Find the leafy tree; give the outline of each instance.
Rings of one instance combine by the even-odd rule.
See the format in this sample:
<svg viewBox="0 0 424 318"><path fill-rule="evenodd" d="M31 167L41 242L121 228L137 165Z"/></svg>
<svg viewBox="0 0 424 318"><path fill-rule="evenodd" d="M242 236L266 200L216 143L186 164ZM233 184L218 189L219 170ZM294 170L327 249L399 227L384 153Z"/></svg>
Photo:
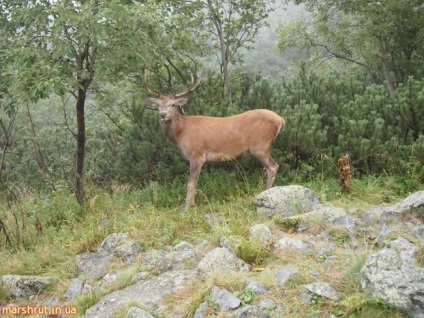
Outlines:
<svg viewBox="0 0 424 318"><path fill-rule="evenodd" d="M117 0L103 2L94 0L74 1L65 0L57 1L5 1L1 4L1 22L9 33L10 42L8 47L2 52L2 56L8 59L6 73L13 77L10 91L26 100L34 102L47 97L53 92L61 96L69 93L75 98L76 128L75 138L77 143L75 173L75 195L80 202L84 199L84 165L86 136L85 117L85 105L89 94L101 81L115 81L131 71L134 71L146 62L145 56L152 57L150 46L154 42L155 20L157 13L155 9L145 4L133 4L129 5Z"/></svg>
<svg viewBox="0 0 424 318"><path fill-rule="evenodd" d="M242 48L249 48L254 41L259 29L266 24L266 19L273 8L275 0L262 0L258 1L246 0L192 0L188 1L181 1L176 5L179 11L183 13L182 17L187 18L192 21L193 31L203 37L210 40L208 44L212 46L214 54L215 52L222 76L222 84L226 89L227 98L231 102L233 93L231 87L229 67L230 63L236 63L241 56L238 51Z"/></svg>
<svg viewBox="0 0 424 318"><path fill-rule="evenodd" d="M281 52L294 46L306 49L321 61L334 58L357 65L363 68L374 83L386 82L391 92L396 90L398 83L404 82L410 75L420 79L424 74L423 64L424 60L424 8L420 0L402 0L370 1L366 0L344 1L327 0L323 1L311 0L294 0L296 4L305 3L314 14L314 19L305 21L299 20L281 27L279 31L279 38L278 47Z"/></svg>

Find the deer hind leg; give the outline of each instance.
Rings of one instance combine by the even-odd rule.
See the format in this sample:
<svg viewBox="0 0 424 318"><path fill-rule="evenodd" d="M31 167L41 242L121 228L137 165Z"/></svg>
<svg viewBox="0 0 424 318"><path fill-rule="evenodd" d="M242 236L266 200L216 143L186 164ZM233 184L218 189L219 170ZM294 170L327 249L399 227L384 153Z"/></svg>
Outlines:
<svg viewBox="0 0 424 318"><path fill-rule="evenodd" d="M190 159L190 175L189 180L187 186L187 193L185 203L183 207L184 212L188 210L188 208L189 208L195 204L195 200L196 188L202 167L205 161L206 160Z"/></svg>
<svg viewBox="0 0 424 318"><path fill-rule="evenodd" d="M265 154L259 154L251 153L260 161L267 171L268 177L266 187L266 189L270 189L272 186L279 168L279 165L273 160L269 154L263 155Z"/></svg>

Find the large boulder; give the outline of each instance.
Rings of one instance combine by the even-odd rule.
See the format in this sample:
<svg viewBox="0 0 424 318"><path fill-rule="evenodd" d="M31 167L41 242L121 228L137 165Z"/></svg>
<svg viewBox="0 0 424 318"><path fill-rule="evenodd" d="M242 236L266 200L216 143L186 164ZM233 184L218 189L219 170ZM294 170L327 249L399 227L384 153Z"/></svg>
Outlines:
<svg viewBox="0 0 424 318"><path fill-rule="evenodd" d="M112 255L106 252L97 252L99 253L91 252L79 254L76 257L76 265L78 269L78 272L84 275L90 279L98 279L104 277L106 274L106 269L113 257Z"/></svg>
<svg viewBox="0 0 424 318"><path fill-rule="evenodd" d="M166 296L180 291L191 284L197 276L195 271L183 270L185 271L174 271L165 273L149 280L143 281L140 282L125 288L111 293L104 297L96 304L88 309L85 316L87 318L116 318L116 310L125 306L136 303L150 309L155 310ZM166 308L162 307L160 314L167 316Z"/></svg>
<svg viewBox="0 0 424 318"><path fill-rule="evenodd" d="M401 256L394 249L386 248L378 252L368 256L364 265L361 270L362 288L368 291L375 297L381 299L390 305L401 309L410 313L412 317L424 317L424 268L417 267L412 262L403 260Z"/></svg>
<svg viewBox="0 0 424 318"><path fill-rule="evenodd" d="M259 213L269 216L279 215L284 217L301 214L315 210L322 205L322 203L313 191L300 185L289 185L291 186L274 187L261 193L253 199Z"/></svg>
<svg viewBox="0 0 424 318"><path fill-rule="evenodd" d="M48 286L56 281L56 279L52 277L48 277L25 275L2 275L2 283L3 289L9 297L17 298L20 297L27 297L38 294L40 292Z"/></svg>
<svg viewBox="0 0 424 318"><path fill-rule="evenodd" d="M99 246L98 248L98 252L100 252L113 253L117 247L125 241L126 241L129 236L129 235L128 231L124 233L113 233L107 236Z"/></svg>
<svg viewBox="0 0 424 318"><path fill-rule="evenodd" d="M205 256L201 261L198 266L198 272L203 275L207 276L211 276L215 274L219 274L231 272L248 272L250 269L249 265L242 260L233 255L228 249L219 247L212 250L208 253Z"/></svg>
<svg viewBox="0 0 424 318"><path fill-rule="evenodd" d="M169 251L152 251L147 253L144 257L142 262L146 265L152 270L157 273L163 273L167 271L175 270L179 270L183 268L185 263L191 260L198 261L200 258L194 247L190 244L186 242L181 242L175 246Z"/></svg>
<svg viewBox="0 0 424 318"><path fill-rule="evenodd" d="M395 204L390 206L386 206L380 205L372 208L364 214L363 219L364 223L369 226L372 225L384 226L386 224L400 221L402 217L405 212L420 213L424 213L424 191L419 191L412 194L403 200Z"/></svg>

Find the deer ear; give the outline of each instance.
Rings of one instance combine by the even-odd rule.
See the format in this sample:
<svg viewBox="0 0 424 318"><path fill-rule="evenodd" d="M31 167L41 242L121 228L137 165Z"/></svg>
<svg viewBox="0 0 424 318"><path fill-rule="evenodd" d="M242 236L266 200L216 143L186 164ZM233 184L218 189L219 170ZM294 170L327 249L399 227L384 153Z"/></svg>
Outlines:
<svg viewBox="0 0 424 318"><path fill-rule="evenodd" d="M161 102L160 99L152 98L147 98L145 99L145 103L146 103L153 106L159 106Z"/></svg>
<svg viewBox="0 0 424 318"><path fill-rule="evenodd" d="M186 103L188 99L189 98L179 97L181 98L176 98L175 101L175 105L182 106L184 106Z"/></svg>

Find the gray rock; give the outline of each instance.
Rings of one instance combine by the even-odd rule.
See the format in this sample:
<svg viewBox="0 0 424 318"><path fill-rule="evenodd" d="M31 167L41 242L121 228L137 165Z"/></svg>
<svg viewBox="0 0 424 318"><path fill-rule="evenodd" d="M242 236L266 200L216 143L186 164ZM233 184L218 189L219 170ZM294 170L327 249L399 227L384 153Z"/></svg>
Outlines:
<svg viewBox="0 0 424 318"><path fill-rule="evenodd" d="M201 261L198 266L198 272L203 275L210 276L215 274L219 274L231 272L248 272L250 269L249 265L242 260L233 255L228 249L224 248L215 248L205 255L205 256Z"/></svg>
<svg viewBox="0 0 424 318"><path fill-rule="evenodd" d="M265 248L271 245L272 243L272 234L268 226L264 224L257 224L250 227L249 232L250 234L249 239L251 242L255 242L259 243L260 247Z"/></svg>
<svg viewBox="0 0 424 318"><path fill-rule="evenodd" d="M131 279L131 280L130 284L134 284L140 282L138 281L146 280L150 275L150 273L145 271L143 271L138 273Z"/></svg>
<svg viewBox="0 0 424 318"><path fill-rule="evenodd" d="M412 262L404 261L396 251L392 249L386 248L378 252L368 256L364 265L361 270L362 288L370 292L375 297L381 299L390 305L408 312L413 317L424 317L424 268L417 267Z"/></svg>
<svg viewBox="0 0 424 318"><path fill-rule="evenodd" d="M305 213L317 209L321 202L313 191L304 187L297 185L290 185L292 186L274 187L263 192L254 198L254 202L258 212L267 216L279 215L283 217Z"/></svg>
<svg viewBox="0 0 424 318"><path fill-rule="evenodd" d="M373 207L367 211L366 211L362 217L362 222L367 226L372 226L379 225L383 226L383 224L380 224L379 221L383 213L387 212L389 215L393 210L394 212L394 208L391 206L387 206L379 205Z"/></svg>
<svg viewBox="0 0 424 318"><path fill-rule="evenodd" d="M323 297L327 298L331 300L338 301L342 298L340 296L337 292L329 283L325 282L317 282L311 284L305 285L305 288L310 292Z"/></svg>
<svg viewBox="0 0 424 318"><path fill-rule="evenodd" d="M392 226L384 225L383 226L376 239L377 244L381 247L383 247L387 238L387 237L396 232L401 230L403 226L401 223L399 223Z"/></svg>
<svg viewBox="0 0 424 318"><path fill-rule="evenodd" d="M103 282L111 282L116 280L117 279L117 275L114 273L109 273L105 275L102 279Z"/></svg>
<svg viewBox="0 0 424 318"><path fill-rule="evenodd" d="M310 294L306 293L301 293L298 298L299 298L300 301L304 303L310 303L312 300L312 296Z"/></svg>
<svg viewBox="0 0 424 318"><path fill-rule="evenodd" d="M337 208L331 205L327 204L328 205L321 205L315 210L301 215L300 217L302 221L297 231L304 231L316 225L325 225L329 227L336 226L342 226L346 227L349 231L353 231L355 227L355 223L352 218L347 215L346 210L341 208Z"/></svg>
<svg viewBox="0 0 424 318"><path fill-rule="evenodd" d="M127 318L155 318L155 317L146 311L137 307L130 307L127 312L126 317Z"/></svg>
<svg viewBox="0 0 424 318"><path fill-rule="evenodd" d="M160 251L153 251L146 254L142 262L147 265L153 269L157 273L163 273L167 271L174 270L178 270L182 269L184 262L191 260L197 260L198 256L194 248L192 249L171 250L170 252Z"/></svg>
<svg viewBox="0 0 424 318"><path fill-rule="evenodd" d="M173 249L176 251L184 251L189 250L193 251L194 250L194 246L190 244L187 242L184 241L180 243L176 245L175 245Z"/></svg>
<svg viewBox="0 0 424 318"><path fill-rule="evenodd" d="M270 316L257 307L248 305L238 310L233 314L229 317L234 318L269 318Z"/></svg>
<svg viewBox="0 0 424 318"><path fill-rule="evenodd" d="M418 251L418 247L417 247L413 244L404 238L400 237L395 240L390 242L389 244L391 248L396 250L399 254L402 260L406 261L407 262L416 262L415 255Z"/></svg>
<svg viewBox="0 0 424 318"><path fill-rule="evenodd" d="M306 243L302 240L298 238L294 238L286 236L286 237L281 238L275 245L275 249L278 250L286 248L291 248L297 250L303 254L307 253L311 251L311 249L310 245Z"/></svg>
<svg viewBox="0 0 424 318"><path fill-rule="evenodd" d="M382 206L382 205L374 207L365 213L363 217L363 221L367 226L374 225L382 226L395 221L400 221L404 212L420 212L424 211L424 191L418 191L408 197L400 202L391 206Z"/></svg>
<svg viewBox="0 0 424 318"><path fill-rule="evenodd" d="M220 240L220 247L225 248L229 250L231 250L231 244L228 238L225 237L221 237Z"/></svg>
<svg viewBox="0 0 424 318"><path fill-rule="evenodd" d="M274 300L270 299L261 299L259 303L259 309L266 310L274 310L276 309L278 305Z"/></svg>
<svg viewBox="0 0 424 318"><path fill-rule="evenodd" d="M277 268L276 275L276 279L278 287L279 286L284 286L284 285L288 279L297 273L298 273L298 268L292 265L285 265L287 266L282 266Z"/></svg>
<svg viewBox="0 0 424 318"><path fill-rule="evenodd" d="M94 252L86 252L88 253L83 253L76 256L76 265L78 269L78 272L84 274L87 278L96 279L103 278L106 274L106 269L111 260L112 260L113 256L108 253L104 252L92 253Z"/></svg>
<svg viewBox="0 0 424 318"><path fill-rule="evenodd" d="M400 202L396 205L395 206L396 210L400 212L420 212L424 211L424 191L417 191L409 196L405 199Z"/></svg>
<svg viewBox="0 0 424 318"><path fill-rule="evenodd" d="M128 240L130 241L125 241L121 244L118 245L113 252L113 255L118 258L122 258L124 262L124 263L129 264L133 262L138 254L140 253L142 249L141 242L132 240Z"/></svg>
<svg viewBox="0 0 424 318"><path fill-rule="evenodd" d="M422 226L418 227L415 231L415 234L418 239L419 239L421 243L424 243L424 226Z"/></svg>
<svg viewBox="0 0 424 318"><path fill-rule="evenodd" d="M75 279L71 279L69 283L68 289L64 296L67 300L75 299L77 297L81 294L83 286L83 280L79 278L73 278Z"/></svg>
<svg viewBox="0 0 424 318"><path fill-rule="evenodd" d="M123 242L129 237L129 233L112 233L105 238L98 248L98 252L100 252L113 253L119 244Z"/></svg>
<svg viewBox="0 0 424 318"><path fill-rule="evenodd" d="M25 275L2 275L2 287L5 293L10 297L16 298L21 297L29 297L37 294L43 290L48 286L56 282L56 279L52 277L48 277Z"/></svg>
<svg viewBox="0 0 424 318"><path fill-rule="evenodd" d="M213 286L210 294L211 300L214 303L218 306L218 311L221 312L226 312L234 309L239 307L241 304L241 300L235 296L235 295L224 289L222 289L216 286Z"/></svg>
<svg viewBox="0 0 424 318"><path fill-rule="evenodd" d="M98 303L91 307L86 312L86 318L110 318L115 317L115 311L131 303L136 303L154 309L166 296L180 291L193 283L197 276L195 271L171 271L163 274L149 280L143 281L111 293L102 298ZM166 309L161 307L163 312L160 313L168 316Z"/></svg>
<svg viewBox="0 0 424 318"><path fill-rule="evenodd" d="M197 309L196 310L193 318L206 318L208 313L208 302L206 301L202 303L201 303Z"/></svg>
<svg viewBox="0 0 424 318"><path fill-rule="evenodd" d="M256 293L257 294L262 295L266 294L268 290L264 284L260 282L253 280L248 280L246 283L244 290L250 290Z"/></svg>

